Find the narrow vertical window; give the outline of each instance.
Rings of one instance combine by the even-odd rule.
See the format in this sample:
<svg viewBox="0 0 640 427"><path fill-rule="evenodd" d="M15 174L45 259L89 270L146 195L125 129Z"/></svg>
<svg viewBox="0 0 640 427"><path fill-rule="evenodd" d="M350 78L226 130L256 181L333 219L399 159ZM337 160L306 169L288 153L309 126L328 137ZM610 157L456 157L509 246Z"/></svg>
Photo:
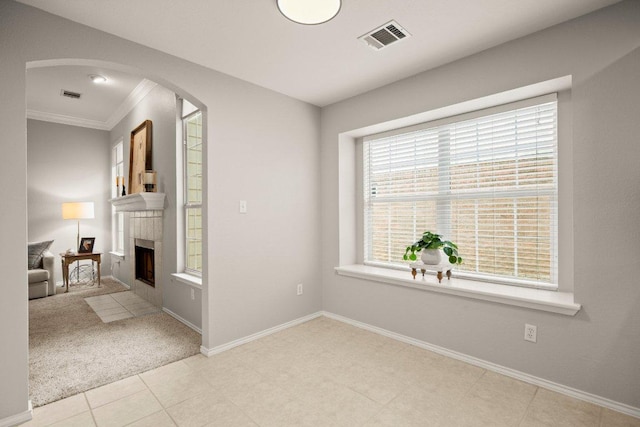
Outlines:
<svg viewBox="0 0 640 427"><path fill-rule="evenodd" d="M118 191L121 191L121 187L116 186L116 177L124 177L123 139L121 139L112 149L112 198L115 198L119 196ZM112 207L112 248L114 252L124 254L124 214L121 212L116 212L115 207Z"/></svg>
<svg viewBox="0 0 640 427"><path fill-rule="evenodd" d="M186 273L200 276L202 272L202 190L203 182L202 178L203 156L202 115L201 111L187 101L183 99L182 116L183 139L184 203L184 217L185 255L184 264Z"/></svg>

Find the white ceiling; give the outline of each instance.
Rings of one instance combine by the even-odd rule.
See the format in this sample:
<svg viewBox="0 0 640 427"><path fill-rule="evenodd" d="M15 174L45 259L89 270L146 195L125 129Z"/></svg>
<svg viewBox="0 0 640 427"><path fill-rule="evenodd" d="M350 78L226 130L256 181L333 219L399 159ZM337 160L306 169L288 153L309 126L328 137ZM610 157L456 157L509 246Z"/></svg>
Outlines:
<svg viewBox="0 0 640 427"><path fill-rule="evenodd" d="M32 118L100 129L109 130L127 114L155 84L140 77L109 69L85 66L54 66L41 68L32 68L27 70L27 88L26 93L28 118ZM106 78L108 82L97 84L92 82L89 75L100 75ZM63 90L82 94L78 100L62 96Z"/></svg>
<svg viewBox="0 0 640 427"><path fill-rule="evenodd" d="M324 106L396 81L576 17L620 1L617 0L345 0L338 16L330 22L314 26L306 26L293 23L279 14L275 0L135 0L18 0L21 2L228 74L318 106ZM393 19L413 36L376 52L357 39L361 35Z"/></svg>

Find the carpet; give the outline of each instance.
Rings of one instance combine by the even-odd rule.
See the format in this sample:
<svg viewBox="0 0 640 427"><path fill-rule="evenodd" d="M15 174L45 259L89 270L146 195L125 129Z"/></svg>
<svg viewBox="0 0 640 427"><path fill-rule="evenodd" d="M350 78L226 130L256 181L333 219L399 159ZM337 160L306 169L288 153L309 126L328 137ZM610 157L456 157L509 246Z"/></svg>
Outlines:
<svg viewBox="0 0 640 427"><path fill-rule="evenodd" d="M103 278L101 287L86 285L71 286L68 294L59 287L56 295L29 301L29 373L30 398L34 407L39 406L101 386L197 354L200 348L201 338L199 334L163 312L104 323L83 299L87 297L125 291L125 287L111 279Z"/></svg>

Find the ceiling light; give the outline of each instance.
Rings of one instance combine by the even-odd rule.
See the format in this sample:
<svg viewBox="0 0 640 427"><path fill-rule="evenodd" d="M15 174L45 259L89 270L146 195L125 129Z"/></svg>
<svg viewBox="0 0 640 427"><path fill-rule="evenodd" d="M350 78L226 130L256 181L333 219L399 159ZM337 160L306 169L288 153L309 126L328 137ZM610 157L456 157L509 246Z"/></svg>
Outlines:
<svg viewBox="0 0 640 427"><path fill-rule="evenodd" d="M329 21L337 15L341 7L341 0L277 0L277 6L281 13L287 18L297 23L309 25L320 24Z"/></svg>
<svg viewBox="0 0 640 427"><path fill-rule="evenodd" d="M91 74L93 75L89 75L90 79L95 83L97 84L106 83L107 81L107 80L104 76Z"/></svg>

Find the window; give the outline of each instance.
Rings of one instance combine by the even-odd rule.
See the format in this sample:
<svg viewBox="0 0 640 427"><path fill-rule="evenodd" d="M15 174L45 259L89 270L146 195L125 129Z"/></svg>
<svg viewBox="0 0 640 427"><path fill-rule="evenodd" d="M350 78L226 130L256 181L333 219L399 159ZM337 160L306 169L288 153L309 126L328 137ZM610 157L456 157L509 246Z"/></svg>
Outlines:
<svg viewBox="0 0 640 427"><path fill-rule="evenodd" d="M424 230L436 231L457 244L464 262L457 270L457 276L515 284L538 286L558 284L557 225L557 103L555 95L541 97L368 137L363 140L364 240L364 263L393 267L406 264L402 259L406 246L418 240Z"/></svg>
<svg viewBox="0 0 640 427"><path fill-rule="evenodd" d="M185 244L184 269L186 273L200 276L202 272L202 176L203 159L202 113L187 101L183 99L182 116L183 142L184 200L184 228Z"/></svg>
<svg viewBox="0 0 640 427"><path fill-rule="evenodd" d="M115 198L119 196L118 191L121 191L121 187L116 186L116 177L124 177L123 139L120 139L118 143L112 148L112 180L113 184L112 189L112 198ZM112 207L112 245L113 251L124 255L124 216L123 212L116 212L115 207Z"/></svg>

